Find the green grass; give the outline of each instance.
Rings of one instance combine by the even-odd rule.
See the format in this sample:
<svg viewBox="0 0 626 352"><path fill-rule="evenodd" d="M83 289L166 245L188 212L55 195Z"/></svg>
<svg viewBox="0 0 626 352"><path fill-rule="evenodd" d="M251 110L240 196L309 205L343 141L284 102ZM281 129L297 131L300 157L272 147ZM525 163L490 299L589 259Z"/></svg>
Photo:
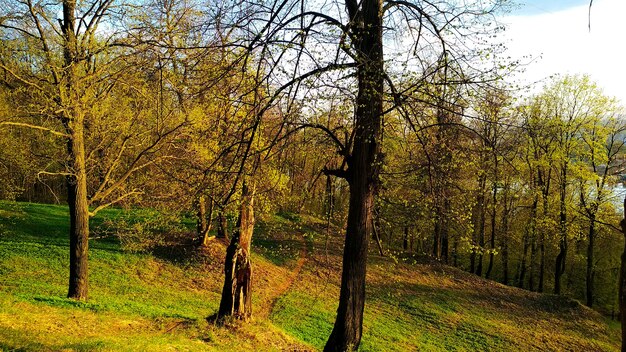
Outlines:
<svg viewBox="0 0 626 352"><path fill-rule="evenodd" d="M165 248L137 253L125 251L113 234L115 225L157 219L161 215L149 210L106 209L91 221L95 239L90 240L90 300L78 302L66 298L69 256L67 208L62 206L0 202L0 351L150 351L179 350L190 351L289 350L322 349L330 332L335 316L339 286L340 260L337 256L341 235L334 236L327 256L324 222L304 215L282 214L260 221L254 236L254 322L222 328L207 323L204 318L217 311L222 281L222 258L225 244L215 240L209 249L200 252L187 248ZM499 285L449 267L424 265L371 256L368 268L367 297L361 351L542 351L546 350L603 351L619 350L619 323L609 320L571 300L549 295L541 295ZM296 276L295 262L304 254L307 259Z"/></svg>

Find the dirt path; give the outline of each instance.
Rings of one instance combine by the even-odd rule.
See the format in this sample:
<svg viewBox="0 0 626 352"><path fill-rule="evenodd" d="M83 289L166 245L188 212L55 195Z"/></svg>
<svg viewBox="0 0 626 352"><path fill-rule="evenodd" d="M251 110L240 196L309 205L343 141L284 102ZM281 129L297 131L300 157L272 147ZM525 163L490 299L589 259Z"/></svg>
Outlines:
<svg viewBox="0 0 626 352"><path fill-rule="evenodd" d="M303 243L303 247L300 253L300 257L297 262L296 267L290 272L289 279L280 286L275 290L273 295L269 297L270 302L268 309L264 311L265 318L269 318L275 306L278 301L293 285L295 281L299 275L307 259L308 255L306 244Z"/></svg>

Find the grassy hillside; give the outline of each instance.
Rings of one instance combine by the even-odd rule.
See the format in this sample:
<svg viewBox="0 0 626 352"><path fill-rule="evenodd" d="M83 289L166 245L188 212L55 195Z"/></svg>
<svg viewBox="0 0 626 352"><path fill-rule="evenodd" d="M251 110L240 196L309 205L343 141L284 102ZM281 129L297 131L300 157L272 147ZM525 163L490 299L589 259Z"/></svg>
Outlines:
<svg viewBox="0 0 626 352"><path fill-rule="evenodd" d="M276 217L259 225L254 241L254 321L249 324L234 324L219 329L203 319L217 311L222 280L221 274L225 243L214 241L208 249L196 250L183 235L146 253L131 253L123 250L115 237L105 236L110 225L130 216L116 208L102 213L92 223L99 237L90 241L90 301L84 304L65 299L68 261L67 208L58 206L0 202L0 350L47 351L67 350L138 351L316 350L322 347L332 327L338 294L341 237L339 233L326 238L321 224L306 217ZM415 263L411 260L395 260L371 255L368 274L368 295L361 351L412 351L535 350L610 351L619 349L619 324L612 323L574 301L549 295L541 295L503 286L445 266ZM148 217L145 213L133 212L131 217Z"/></svg>

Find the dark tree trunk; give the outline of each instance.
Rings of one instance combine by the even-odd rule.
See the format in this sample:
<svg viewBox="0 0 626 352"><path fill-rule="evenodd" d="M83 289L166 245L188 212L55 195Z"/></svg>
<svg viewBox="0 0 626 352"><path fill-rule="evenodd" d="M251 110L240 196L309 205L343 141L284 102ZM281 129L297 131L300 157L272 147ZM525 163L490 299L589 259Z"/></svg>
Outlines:
<svg viewBox="0 0 626 352"><path fill-rule="evenodd" d="M403 249L405 252L408 251L409 245L409 227L405 225L404 230L403 245Z"/></svg>
<svg viewBox="0 0 626 352"><path fill-rule="evenodd" d="M252 270L251 265L250 246L255 223L253 207L254 193L244 184L242 191L241 207L236 229L227 249L224 270L225 276L221 299L217 317L217 322L222 322L224 318L231 316L246 321L250 319L252 314L251 295L251 280Z"/></svg>
<svg viewBox="0 0 626 352"><path fill-rule="evenodd" d="M594 263L593 265L594 255L595 227L595 213L592 213L589 220L589 225L588 242L587 253L586 276L586 304L589 308L593 306L594 278Z"/></svg>
<svg viewBox="0 0 626 352"><path fill-rule="evenodd" d="M545 234L542 232L539 236L539 270L538 285L537 292L543 293L544 288L545 265Z"/></svg>
<svg viewBox="0 0 626 352"><path fill-rule="evenodd" d="M82 124L78 124L73 130L73 136L68 143L68 150L73 162L74 175L67 177L68 197L68 201L70 217L70 268L68 297L79 300L86 300L88 296L88 249L89 227L89 213L87 197L86 177L84 160L84 146L82 143Z"/></svg>
<svg viewBox="0 0 626 352"><path fill-rule="evenodd" d="M484 186L485 180L481 180L483 186L481 186L478 205L479 207L479 213L478 236L478 244L477 261L475 274L482 277L483 267L483 252L485 245L485 227L486 217L484 195Z"/></svg>
<svg viewBox="0 0 626 352"><path fill-rule="evenodd" d="M445 264L449 264L449 234L448 221L448 217L450 213L450 202L447 196L444 200L443 215L440 219L441 223L440 230L441 228L441 256L442 260Z"/></svg>
<svg viewBox="0 0 626 352"><path fill-rule="evenodd" d="M439 210L436 210L436 213L434 214L435 220L433 238L433 249L432 254L435 259L440 259L441 251L441 226Z"/></svg>
<svg viewBox="0 0 626 352"><path fill-rule="evenodd" d="M555 275L554 294L561 294L561 278L565 271L566 258L567 254L567 230L566 195L566 188L567 166L565 166L561 172L560 196L559 233L559 252L557 255L555 265Z"/></svg>
<svg viewBox="0 0 626 352"><path fill-rule="evenodd" d="M525 278L527 269L527 265L526 261L528 253L529 245L529 235L527 231L523 237L523 249L522 256L517 272L517 287L522 288L524 287Z"/></svg>
<svg viewBox="0 0 626 352"><path fill-rule="evenodd" d="M365 300L365 286L368 240L371 229L374 200L379 175L381 126L383 111L383 89L384 83L383 66L382 25L382 0L362 0L358 7L346 6L352 20L351 29L355 42L358 67L357 71L358 87L353 148L348 164L348 173L347 177L350 189L350 197L344 250L339 304L333 329L324 348L325 351L345 351L358 349L362 334L363 311Z"/></svg>
<svg viewBox="0 0 626 352"><path fill-rule="evenodd" d="M624 246L624 250L621 257L621 262L619 280L619 294L618 292L619 300L619 316L621 323L621 330L622 344L621 351L626 352L626 196L623 203L624 209L624 218L620 223L622 232L625 241Z"/></svg>
<svg viewBox="0 0 626 352"><path fill-rule="evenodd" d="M219 238L228 238L228 224L227 219L225 215L225 210L223 206L219 208L218 217L218 222L217 233L216 237Z"/></svg>
<svg viewBox="0 0 626 352"><path fill-rule="evenodd" d="M503 196L503 202L502 225L500 243L502 254L502 282L505 286L509 284L509 251L508 246L509 238L508 240L509 222L509 187L507 183Z"/></svg>

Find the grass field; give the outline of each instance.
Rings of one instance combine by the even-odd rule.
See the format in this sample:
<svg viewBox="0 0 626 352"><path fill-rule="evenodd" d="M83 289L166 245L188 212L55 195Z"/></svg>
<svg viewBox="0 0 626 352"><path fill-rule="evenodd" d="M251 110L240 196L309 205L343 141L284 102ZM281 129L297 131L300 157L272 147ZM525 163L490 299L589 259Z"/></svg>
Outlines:
<svg viewBox="0 0 626 352"><path fill-rule="evenodd" d="M191 236L180 230L172 241L167 238L147 252L125 250L112 234L116 223L128 223L130 219L145 219L155 215L149 211L111 209L100 213L91 223L96 238L90 240L90 301L81 303L66 299L68 269L67 208L62 206L0 202L0 351L160 351L317 350L322 348L332 327L338 294L341 234L333 233L329 248L321 224L307 216L276 216L258 224L253 243L254 320L247 324L234 323L224 327L216 327L204 319L217 310L222 282L222 264L226 243L215 241L206 249L195 249L184 236ZM368 269L368 293L361 351L619 351L619 324L606 319L575 301L550 295L542 295L500 285L443 265L407 263L371 254Z"/></svg>

